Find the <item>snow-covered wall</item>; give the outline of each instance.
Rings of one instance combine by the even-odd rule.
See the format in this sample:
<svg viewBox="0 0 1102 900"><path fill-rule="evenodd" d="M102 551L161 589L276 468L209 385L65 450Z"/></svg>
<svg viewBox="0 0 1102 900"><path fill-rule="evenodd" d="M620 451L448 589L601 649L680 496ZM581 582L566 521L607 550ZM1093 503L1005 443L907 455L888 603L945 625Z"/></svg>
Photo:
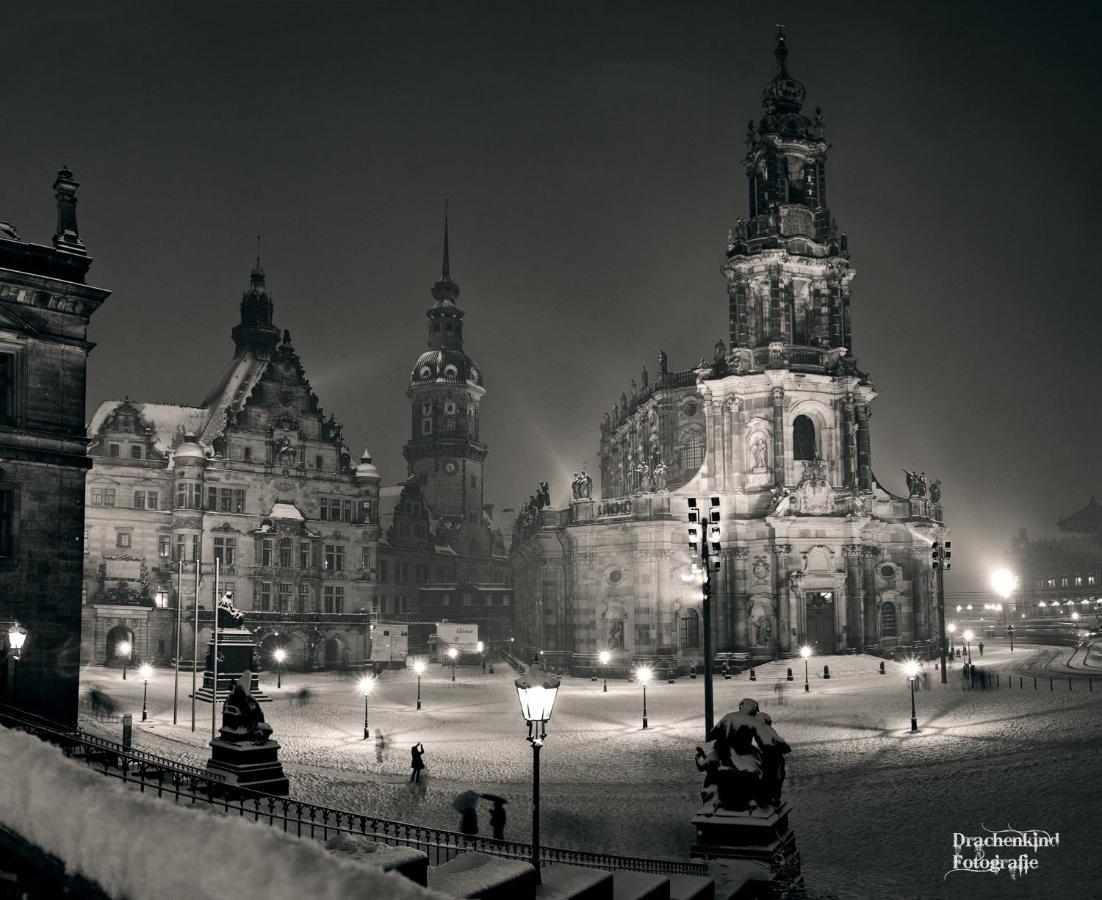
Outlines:
<svg viewBox="0 0 1102 900"><path fill-rule="evenodd" d="M445 897L391 872L337 858L313 842L286 835L270 827L220 815L208 809L177 806L169 800L144 795L64 757L60 750L27 734L0 728L0 823L64 862L68 870L97 882L110 896L138 900L162 900L166 897L224 900L227 896L273 900L347 900L352 897L385 900L428 900Z"/></svg>

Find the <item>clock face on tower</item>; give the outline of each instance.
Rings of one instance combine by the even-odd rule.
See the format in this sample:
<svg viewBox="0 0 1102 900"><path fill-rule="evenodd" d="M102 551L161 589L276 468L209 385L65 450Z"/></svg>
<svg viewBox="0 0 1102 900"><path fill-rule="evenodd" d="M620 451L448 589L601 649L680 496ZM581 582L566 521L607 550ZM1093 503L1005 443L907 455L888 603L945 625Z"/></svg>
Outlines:
<svg viewBox="0 0 1102 900"><path fill-rule="evenodd" d="M454 475L457 470L457 465L453 462L450 461L445 464L444 469L447 475Z"/></svg>

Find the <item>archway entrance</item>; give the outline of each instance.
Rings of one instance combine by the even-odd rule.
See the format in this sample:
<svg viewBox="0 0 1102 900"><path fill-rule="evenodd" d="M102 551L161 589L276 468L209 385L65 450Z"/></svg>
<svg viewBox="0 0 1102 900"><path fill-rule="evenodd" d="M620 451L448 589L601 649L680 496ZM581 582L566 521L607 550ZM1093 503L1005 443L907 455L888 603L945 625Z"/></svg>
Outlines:
<svg viewBox="0 0 1102 900"><path fill-rule="evenodd" d="M809 591L805 595L807 630L806 638L816 655L829 655L835 653L834 595L832 591L816 592Z"/></svg>
<svg viewBox="0 0 1102 900"><path fill-rule="evenodd" d="M109 630L106 636L106 664L122 666L124 659L129 666L136 658L136 649L134 645L134 633L130 628L124 625L118 625ZM129 643L131 653L120 655L120 646L124 643Z"/></svg>
<svg viewBox="0 0 1102 900"><path fill-rule="evenodd" d="M346 665L343 643L338 638L334 637L326 640L323 646L323 654L324 664L327 669L340 668Z"/></svg>

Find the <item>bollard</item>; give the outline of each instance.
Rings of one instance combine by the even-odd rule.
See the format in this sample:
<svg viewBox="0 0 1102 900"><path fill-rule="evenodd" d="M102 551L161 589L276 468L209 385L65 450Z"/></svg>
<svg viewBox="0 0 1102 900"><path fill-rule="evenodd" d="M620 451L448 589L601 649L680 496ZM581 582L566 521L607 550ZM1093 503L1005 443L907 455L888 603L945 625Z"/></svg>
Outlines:
<svg viewBox="0 0 1102 900"><path fill-rule="evenodd" d="M1093 680L1092 676L1089 676L1088 680L1089 692L1093 692Z"/></svg>
<svg viewBox="0 0 1102 900"><path fill-rule="evenodd" d="M1054 690L1054 681L1053 677L1050 676L1050 692Z"/></svg>
<svg viewBox="0 0 1102 900"><path fill-rule="evenodd" d="M674 684L674 673L672 668L668 668L667 673L667 680L668 684Z"/></svg>
<svg viewBox="0 0 1102 900"><path fill-rule="evenodd" d="M1023 686L1023 679L1021 675L1019 678L1019 688L1020 690L1024 689Z"/></svg>
<svg viewBox="0 0 1102 900"><path fill-rule="evenodd" d="M885 669L885 664L882 660L879 664L879 674L883 675L886 674Z"/></svg>
<svg viewBox="0 0 1102 900"><path fill-rule="evenodd" d="M1037 677L1035 676L1033 678L1035 692L1037 689Z"/></svg>
<svg viewBox="0 0 1102 900"><path fill-rule="evenodd" d="M696 671L695 664L693 664L690 668L690 678L695 680L696 676Z"/></svg>
<svg viewBox="0 0 1102 900"><path fill-rule="evenodd" d="M757 681L756 673L755 669L751 667L750 672L749 680L753 681Z"/></svg>
<svg viewBox="0 0 1102 900"><path fill-rule="evenodd" d="M1072 690L1072 681L1069 676L1068 681L1068 687L1070 693Z"/></svg>
<svg viewBox="0 0 1102 900"><path fill-rule="evenodd" d="M823 670L823 677L825 681L831 678L829 667L828 665L824 665Z"/></svg>
<svg viewBox="0 0 1102 900"><path fill-rule="evenodd" d="M1001 682L999 673L996 673L996 687L999 688L1001 687Z"/></svg>
<svg viewBox="0 0 1102 900"><path fill-rule="evenodd" d="M122 719L122 743L125 751L132 749L132 714L125 714Z"/></svg>

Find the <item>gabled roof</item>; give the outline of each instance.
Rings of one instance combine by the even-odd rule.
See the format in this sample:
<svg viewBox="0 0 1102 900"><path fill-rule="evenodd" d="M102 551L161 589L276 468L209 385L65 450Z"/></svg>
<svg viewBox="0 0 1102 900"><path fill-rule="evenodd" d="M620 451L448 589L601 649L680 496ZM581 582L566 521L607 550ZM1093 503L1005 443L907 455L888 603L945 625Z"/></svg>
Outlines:
<svg viewBox="0 0 1102 900"><path fill-rule="evenodd" d="M228 413L241 409L268 365L268 360L261 360L248 352L235 358L203 402L202 407L210 411L199 437L207 445L224 432Z"/></svg>
<svg viewBox="0 0 1102 900"><path fill-rule="evenodd" d="M136 409L144 422L154 428L154 442L158 450L165 454L172 448L180 436L188 432L198 433L205 423L208 414L207 410L201 408L163 404L113 400L105 401L98 406L88 427L88 434L94 436L100 432L107 418L120 406L127 402Z"/></svg>
<svg viewBox="0 0 1102 900"><path fill-rule="evenodd" d="M1097 502L1095 496L1092 494L1087 505L1078 511L1067 517L1061 518L1058 523L1059 531L1074 533L1097 533L1102 531L1102 507Z"/></svg>

